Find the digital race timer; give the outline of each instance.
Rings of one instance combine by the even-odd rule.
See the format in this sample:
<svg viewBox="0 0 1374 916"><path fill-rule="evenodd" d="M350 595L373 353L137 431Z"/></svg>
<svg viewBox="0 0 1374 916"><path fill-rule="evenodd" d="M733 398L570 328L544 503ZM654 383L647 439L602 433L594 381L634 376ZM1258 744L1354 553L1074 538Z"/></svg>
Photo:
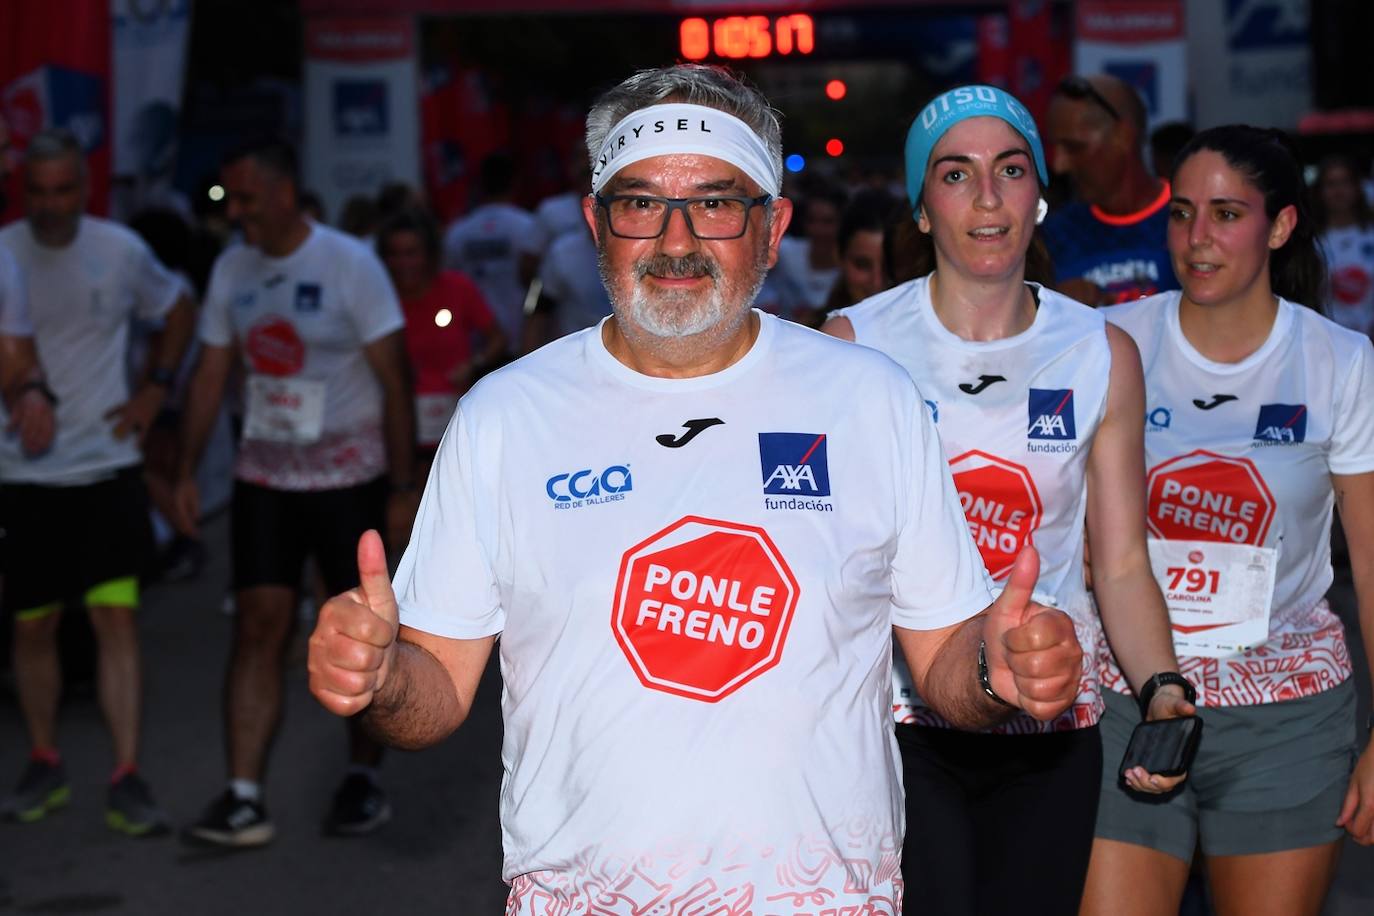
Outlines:
<svg viewBox="0 0 1374 916"><path fill-rule="evenodd" d="M682 20L680 27L680 54L686 60L701 60L710 56L735 59L769 57L775 55L810 55L814 49L814 31L812 18L804 13L771 17L763 15L731 16L709 20L695 17Z"/></svg>

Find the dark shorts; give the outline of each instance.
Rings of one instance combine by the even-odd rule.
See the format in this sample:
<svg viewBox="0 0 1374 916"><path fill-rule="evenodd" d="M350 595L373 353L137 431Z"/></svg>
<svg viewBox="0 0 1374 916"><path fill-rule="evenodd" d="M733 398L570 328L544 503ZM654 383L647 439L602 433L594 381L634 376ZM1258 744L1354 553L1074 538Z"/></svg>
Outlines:
<svg viewBox="0 0 1374 916"><path fill-rule="evenodd" d="M1061 916L1077 912L1084 885L1093 838L1102 747L1097 726L1052 734L999 735L915 725L897 725L896 731L902 758L907 810L902 870L911 911L946 916Z"/></svg>
<svg viewBox="0 0 1374 916"><path fill-rule="evenodd" d="M235 480L231 508L233 583L236 589L267 585L285 586L294 589L300 586L306 557L314 558L330 595L337 594L357 585L357 546L360 535L369 528L384 530L388 488L385 476L350 488L315 491L285 491Z"/></svg>
<svg viewBox="0 0 1374 916"><path fill-rule="evenodd" d="M1336 687L1312 696L1272 704L1200 709L1204 729L1198 755L1182 789L1159 799L1140 799L1120 786L1117 774L1131 734L1140 717L1134 699L1104 690L1107 707L1102 722L1104 761L1097 836L1144 846L1189 862L1198 843L1208 856L1252 855L1322 845L1340 839L1344 830L1335 827L1356 757L1356 719L1354 685L1349 679Z"/></svg>
<svg viewBox="0 0 1374 916"><path fill-rule="evenodd" d="M3 606L8 614L21 614L53 604L83 603L91 589L121 579L136 578L145 571L152 551L152 534L142 466L117 470L111 478L79 486L55 486L17 483L0 486L0 526L5 530L0 562L4 575ZM122 591L136 596L137 589Z"/></svg>

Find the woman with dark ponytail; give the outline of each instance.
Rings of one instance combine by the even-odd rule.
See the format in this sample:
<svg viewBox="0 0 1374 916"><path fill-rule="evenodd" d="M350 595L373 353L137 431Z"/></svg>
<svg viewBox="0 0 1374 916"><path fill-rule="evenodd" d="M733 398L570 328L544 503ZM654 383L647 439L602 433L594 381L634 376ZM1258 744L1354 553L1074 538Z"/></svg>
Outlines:
<svg viewBox="0 0 1374 916"><path fill-rule="evenodd" d="M1104 776L1083 914L1176 914L1196 847L1204 853L1218 913L1318 915L1346 833L1363 845L1374 844L1374 755L1356 731L1352 667L1344 629L1323 598L1332 581L1329 540L1334 508L1338 508L1347 536L1367 657L1374 657L1374 350L1369 339L1319 315L1324 272L1299 166L1280 132L1230 125L1201 132L1180 152L1173 177L1167 246L1182 289L1102 310L1105 317L1135 338L1145 371L1149 550L1169 607L1181 671L1195 687L1205 733L1185 786L1165 801L1140 799L1121 786L1109 762ZM1101 725L1105 761L1120 760L1139 714L1113 659L1103 672L1107 707Z"/></svg>

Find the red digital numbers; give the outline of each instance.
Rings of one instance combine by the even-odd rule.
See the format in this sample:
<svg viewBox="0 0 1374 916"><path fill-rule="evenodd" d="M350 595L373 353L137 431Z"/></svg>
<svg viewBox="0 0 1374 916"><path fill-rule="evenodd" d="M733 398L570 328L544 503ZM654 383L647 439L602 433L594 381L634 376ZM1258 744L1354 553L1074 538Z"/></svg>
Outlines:
<svg viewBox="0 0 1374 916"><path fill-rule="evenodd" d="M712 55L729 59L762 58L772 55L810 54L815 50L814 29L811 17L805 14L790 14L771 19L764 15L722 17L711 21L696 17L684 19L680 24L680 53L684 59L700 60Z"/></svg>

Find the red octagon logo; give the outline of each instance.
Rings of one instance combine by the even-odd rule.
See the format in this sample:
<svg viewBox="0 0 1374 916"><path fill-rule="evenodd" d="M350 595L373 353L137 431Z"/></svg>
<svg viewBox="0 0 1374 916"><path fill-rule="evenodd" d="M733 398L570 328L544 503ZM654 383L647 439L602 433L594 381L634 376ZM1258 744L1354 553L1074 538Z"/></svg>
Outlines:
<svg viewBox="0 0 1374 916"><path fill-rule="evenodd" d="M1227 457L1201 449L1161 463L1150 471L1148 479L1148 528L1155 537L1171 540L1215 541L1259 546L1264 544L1275 510L1275 502L1258 470L1250 459Z"/></svg>
<svg viewBox="0 0 1374 916"><path fill-rule="evenodd" d="M246 349L254 372L264 375L280 377L295 375L303 368L305 360L305 346L294 326L286 319L268 315L252 326L247 334Z"/></svg>
<svg viewBox="0 0 1374 916"><path fill-rule="evenodd" d="M704 702L718 702L779 662L800 589L784 558L762 528L689 515L629 549L621 560L611 623L617 641L644 686Z"/></svg>
<svg viewBox="0 0 1374 916"><path fill-rule="evenodd" d="M951 459L950 467L960 503L971 534L989 574L996 581L1008 575L1018 553L1032 538L1042 519L1042 504L1032 477L1025 467L981 451L971 450Z"/></svg>

